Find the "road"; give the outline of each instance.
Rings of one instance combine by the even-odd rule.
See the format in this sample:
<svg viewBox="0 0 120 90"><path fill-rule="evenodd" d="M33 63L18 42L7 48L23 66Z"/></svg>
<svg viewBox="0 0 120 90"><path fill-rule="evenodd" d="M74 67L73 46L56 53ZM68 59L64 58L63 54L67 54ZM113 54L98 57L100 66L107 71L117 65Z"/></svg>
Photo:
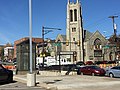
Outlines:
<svg viewBox="0 0 120 90"><path fill-rule="evenodd" d="M40 82L43 82L51 85L51 84L57 87L58 89L59 90L120 90L120 78L112 78L106 77L92 76L82 75L84 76L78 75L74 75L76 76L69 76L53 77L45 77L47 78L43 77L45 78L40 77L43 79L40 79Z"/></svg>
<svg viewBox="0 0 120 90"><path fill-rule="evenodd" d="M27 84L15 81L11 82L13 83L6 83L2 84L4 83L0 84L0 90L46 90L42 88L40 87L36 87L38 86L34 87L29 87L25 85Z"/></svg>
<svg viewBox="0 0 120 90"><path fill-rule="evenodd" d="M36 75L36 79L38 83L39 82L38 86L43 87L45 87L47 89L49 87L56 88L53 90L120 90L120 78L112 78L104 76L98 76L82 75L68 75L49 76ZM17 75L16 74L15 79L19 81L20 80L21 82L25 82L27 81L26 76L27 75Z"/></svg>

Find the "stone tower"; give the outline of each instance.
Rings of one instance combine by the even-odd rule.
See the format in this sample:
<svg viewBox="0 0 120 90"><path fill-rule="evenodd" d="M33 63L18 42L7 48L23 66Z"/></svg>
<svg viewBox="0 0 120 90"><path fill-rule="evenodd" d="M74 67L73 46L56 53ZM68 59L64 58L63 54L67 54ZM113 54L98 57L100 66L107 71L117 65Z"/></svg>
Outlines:
<svg viewBox="0 0 120 90"><path fill-rule="evenodd" d="M66 47L66 50L72 52L76 52L76 56L74 60L70 59L73 61L71 62L80 61L84 61L83 48L83 33L82 16L81 5L79 1L80 0L73 1L75 0L69 1L71 0L68 0L67 7L67 16L66 23L67 21L66 30L66 40L67 38L66 42L69 42Z"/></svg>

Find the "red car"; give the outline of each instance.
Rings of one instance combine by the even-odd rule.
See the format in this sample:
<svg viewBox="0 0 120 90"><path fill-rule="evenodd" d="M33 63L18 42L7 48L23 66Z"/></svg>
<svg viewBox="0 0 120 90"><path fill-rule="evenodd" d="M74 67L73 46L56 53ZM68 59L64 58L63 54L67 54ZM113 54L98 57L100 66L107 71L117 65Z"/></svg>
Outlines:
<svg viewBox="0 0 120 90"><path fill-rule="evenodd" d="M93 75L99 75L104 76L106 72L105 71L105 70L97 66L93 65L89 66L85 66L79 69L79 74L83 75L83 74L95 76Z"/></svg>

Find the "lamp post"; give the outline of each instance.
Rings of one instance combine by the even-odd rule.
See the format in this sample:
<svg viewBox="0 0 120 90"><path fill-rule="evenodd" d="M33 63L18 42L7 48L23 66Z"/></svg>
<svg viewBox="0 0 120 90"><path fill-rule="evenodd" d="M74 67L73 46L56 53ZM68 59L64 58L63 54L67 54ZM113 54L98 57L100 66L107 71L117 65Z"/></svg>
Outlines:
<svg viewBox="0 0 120 90"><path fill-rule="evenodd" d="M44 70L44 62L45 56L44 43L44 35L48 34L49 32L53 32L53 30L63 30L59 28L54 28L46 27L42 26L42 37L43 41L42 46L42 52L43 62L42 67Z"/></svg>
<svg viewBox="0 0 120 90"><path fill-rule="evenodd" d="M35 86L36 80L35 73L33 73L32 67L33 69L32 62L32 0L29 0L29 37L30 51L30 70L28 74L27 75L27 86Z"/></svg>

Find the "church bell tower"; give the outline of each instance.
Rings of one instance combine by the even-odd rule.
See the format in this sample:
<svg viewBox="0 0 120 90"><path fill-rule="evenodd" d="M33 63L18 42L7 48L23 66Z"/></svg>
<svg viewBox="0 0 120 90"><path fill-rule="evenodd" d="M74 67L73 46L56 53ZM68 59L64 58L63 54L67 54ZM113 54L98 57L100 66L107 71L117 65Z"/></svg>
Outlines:
<svg viewBox="0 0 120 90"><path fill-rule="evenodd" d="M84 61L84 57L83 52L84 48L83 50L83 31L82 18L82 14L81 5L79 1L80 0L71 0L73 1L68 0L67 7L67 15L66 24L67 22L66 27L66 42L70 42L66 45L66 50L71 52L75 52L76 54L76 56L74 60L70 59L73 61L71 62L80 61Z"/></svg>

